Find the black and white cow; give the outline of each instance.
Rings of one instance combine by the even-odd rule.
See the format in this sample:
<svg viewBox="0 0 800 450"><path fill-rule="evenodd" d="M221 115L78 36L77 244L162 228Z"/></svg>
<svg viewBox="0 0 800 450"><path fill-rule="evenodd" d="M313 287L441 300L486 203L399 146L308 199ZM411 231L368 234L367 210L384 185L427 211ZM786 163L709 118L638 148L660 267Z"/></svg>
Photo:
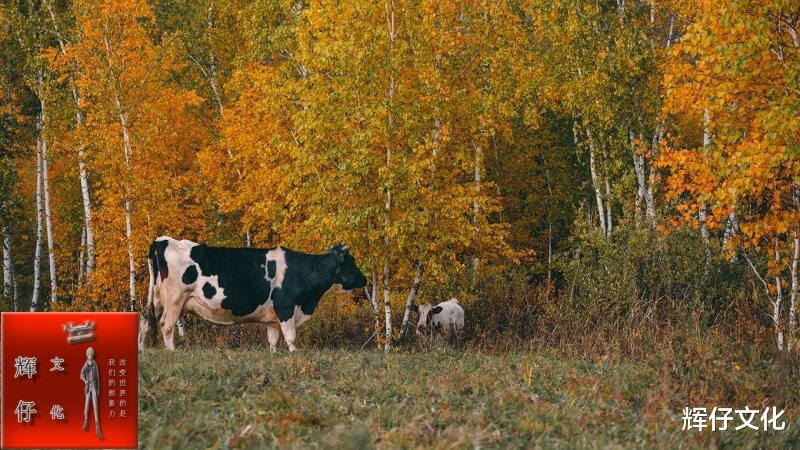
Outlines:
<svg viewBox="0 0 800 450"><path fill-rule="evenodd" d="M360 270L344 244L334 245L327 253L319 255L302 253L282 247L267 249L212 247L186 240L176 240L165 236L158 238L151 244L148 256L150 279L147 308L140 318L139 348L143 350L149 332L155 333L156 323L159 316L164 342L168 349L174 350L174 336L175 326L183 310L191 311L209 321L220 324L230 324L248 322L262 322L267 324L269 344L274 353L281 330L290 351L295 351L295 328L310 318L322 296L332 285L338 284L346 291L366 286L366 278Z"/></svg>

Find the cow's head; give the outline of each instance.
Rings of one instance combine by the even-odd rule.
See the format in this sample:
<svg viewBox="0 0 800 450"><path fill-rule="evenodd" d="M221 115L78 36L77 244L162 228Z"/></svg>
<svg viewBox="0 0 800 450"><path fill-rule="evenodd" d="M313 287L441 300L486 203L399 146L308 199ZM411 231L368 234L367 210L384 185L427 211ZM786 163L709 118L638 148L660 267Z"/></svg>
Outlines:
<svg viewBox="0 0 800 450"><path fill-rule="evenodd" d="M416 305L412 308L419 313L419 319L417 325L417 334L423 334L431 328L433 316L441 312L443 308L440 306L432 307L431 303L427 303L417 306Z"/></svg>
<svg viewBox="0 0 800 450"><path fill-rule="evenodd" d="M336 278L334 282L341 285L343 290L348 291L358 288L362 288L366 286L367 280L365 276L357 266L353 257L349 253L349 247L343 243L332 246L329 252L336 256L337 260Z"/></svg>

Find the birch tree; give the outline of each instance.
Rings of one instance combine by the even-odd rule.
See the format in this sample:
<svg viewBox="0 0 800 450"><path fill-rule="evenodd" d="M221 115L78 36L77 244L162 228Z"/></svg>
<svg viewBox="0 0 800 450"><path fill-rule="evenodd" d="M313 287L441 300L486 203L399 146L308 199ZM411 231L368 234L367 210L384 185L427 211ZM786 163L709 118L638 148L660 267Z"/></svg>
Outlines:
<svg viewBox="0 0 800 450"><path fill-rule="evenodd" d="M49 173L48 141L45 135L45 129L47 122L45 91L44 70L40 70L37 79L36 89L40 107L38 130L39 150L41 161L40 176L40 180L43 197L43 210L47 242L47 248L49 267L50 289L50 303L51 307L57 304L57 272L53 239L53 229L51 207Z"/></svg>
<svg viewBox="0 0 800 450"><path fill-rule="evenodd" d="M188 199L186 167L193 163L194 150L204 137L197 120L186 113L186 109L201 102L197 96L168 82L168 72L176 60L170 48L154 46L149 37L155 20L146 1L132 0L123 2L75 2L75 13L81 40L67 49L68 64L80 62L82 70L76 84L87 100L85 130L93 144L97 191L98 243L94 287L107 294L104 300L128 310L138 310L137 274L150 239L169 230L188 230L198 226L198 211L185 207ZM127 279L125 301L115 295L123 294L118 279ZM180 222L164 220L168 217L185 217ZM124 276L117 270L126 267Z"/></svg>
<svg viewBox="0 0 800 450"><path fill-rule="evenodd" d="M786 82L800 75L800 44L796 18L800 12L796 5L781 2L769 4L747 1L730 3L690 2L682 12L688 24L672 50L673 56L665 73L666 95L665 112L675 117L683 116L703 124L702 142L682 141L669 146L661 162L670 172L665 184L672 196L684 196L679 209L689 224L698 214L703 239L710 239L713 230L723 231L735 219L737 234L728 238L726 244L744 256L753 275L762 286L769 305L778 349L783 350L791 345L785 337L795 335L796 319L793 324L791 303L797 284L795 231L800 217L796 200L797 180L800 162L793 147L800 134L797 105L800 94ZM784 305L784 289L789 287L789 318Z"/></svg>
<svg viewBox="0 0 800 450"><path fill-rule="evenodd" d="M86 262L79 267L79 278L83 278L84 270L86 274L85 278L90 281L95 264L95 248L94 233L92 223L92 205L91 200L88 169L86 163L85 145L79 136L79 143L77 147L79 177L84 221L82 235L82 244L86 250ZM82 98L75 79L75 72L80 69L80 61L75 58L62 69L66 72L72 100L74 104L74 111L76 132L82 130L84 122L84 114L82 108ZM59 18L51 0L43 0L43 4L47 11L52 31L58 42L58 53L63 60L68 61L67 49L70 43L62 32ZM59 64L54 64L58 70L63 67Z"/></svg>
<svg viewBox="0 0 800 450"><path fill-rule="evenodd" d="M40 278L41 268L42 229L43 219L42 183L43 159L42 150L43 144L43 116L41 112L37 115L36 131L37 135L36 140L36 188L35 199L36 229L33 264L33 284L30 307L31 312L36 311L39 306L39 294L41 282Z"/></svg>

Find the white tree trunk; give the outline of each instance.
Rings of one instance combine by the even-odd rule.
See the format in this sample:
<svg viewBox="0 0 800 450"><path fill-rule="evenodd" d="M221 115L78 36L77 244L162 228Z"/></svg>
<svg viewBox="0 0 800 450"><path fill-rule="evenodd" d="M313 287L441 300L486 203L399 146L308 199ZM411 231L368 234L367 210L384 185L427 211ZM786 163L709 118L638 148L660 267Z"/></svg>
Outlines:
<svg viewBox="0 0 800 450"><path fill-rule="evenodd" d="M652 183L648 181L648 173L652 174L652 168L648 167L648 163L644 155L640 154L637 150L634 139L634 135L633 131L629 129L629 140L631 149L633 156L635 173L638 187L637 194L637 205L636 212L638 221L638 216L641 212L641 206L643 202L646 208L645 213L648 220L652 222L655 217L655 208L652 190ZM654 136L654 146L657 146L656 138ZM639 140L643 142L642 136L640 132ZM653 177L649 177L651 182Z"/></svg>
<svg viewBox="0 0 800 450"><path fill-rule="evenodd" d="M213 44L209 44L209 60L208 81L217 107L217 111L221 118L223 109L223 102L221 93L219 89L217 78L217 61L213 49ZM207 22L207 36L209 43L215 24L215 19L214 4L211 0L208 5Z"/></svg>
<svg viewBox="0 0 800 450"><path fill-rule="evenodd" d="M603 173L605 192L606 219L607 235L610 236L613 230L612 209L610 179L606 165L608 158L605 144L602 145L603 167L607 169L603 171L607 173Z"/></svg>
<svg viewBox="0 0 800 450"><path fill-rule="evenodd" d="M78 161L82 200L84 212L84 224L86 235L85 243L87 256L85 269L87 282L91 282L91 277L95 264L95 250L93 230L91 222L92 209L90 195L90 190L87 167L85 163L85 149L82 142L78 148ZM81 109L81 100L80 93L73 79L71 70L68 76L68 84L70 85L73 102L75 105L75 115L77 128L81 128L83 124L83 114ZM50 1L45 0L43 3L47 9L50 16L53 27L53 31L59 43L60 52L62 56L66 56L67 41L63 36L60 31L54 10Z"/></svg>
<svg viewBox="0 0 800 450"><path fill-rule="evenodd" d="M779 350L783 350L785 346L785 340L783 327L781 325L781 318L782 290L780 272L775 277L776 294L773 304L773 323L776 331L777 345ZM775 252L775 260L776 266L780 267L780 255L778 247L778 241L776 237L774 240Z"/></svg>
<svg viewBox="0 0 800 450"><path fill-rule="evenodd" d="M548 244L547 267L547 285L550 289L552 280L553 252L553 235L552 228L553 198L554 196L549 174L549 168L547 167L547 163L545 160L545 168L546 181L548 192L548 209L547 213L548 231Z"/></svg>
<svg viewBox="0 0 800 450"><path fill-rule="evenodd" d="M44 129L46 121L45 103L43 89L43 79L41 71L38 78L39 86L38 93L41 110L41 127L40 134L42 166L41 180L44 196L44 214L47 242L47 246L49 265L50 287L50 309L57 304L57 272L54 249L53 234L49 182L48 155L48 142L44 133Z"/></svg>
<svg viewBox="0 0 800 450"><path fill-rule="evenodd" d="M6 300L11 300L13 295L13 261L11 252L12 234L10 226L5 226L3 230L3 295Z"/></svg>
<svg viewBox="0 0 800 450"><path fill-rule="evenodd" d="M475 237L475 242L477 242L478 224L480 210L478 200L480 195L482 179L482 168L481 170L483 155L483 148L479 145L474 145L474 173L475 193L475 197L473 201L473 222ZM477 247L475 249L475 254L473 258L473 268L477 270L480 262Z"/></svg>
<svg viewBox="0 0 800 450"><path fill-rule="evenodd" d="M84 226L81 233L81 240L78 252L77 261L78 272L77 270L78 278L78 286L82 285L83 279L83 275L85 268L85 256L84 251L86 244L86 227Z"/></svg>
<svg viewBox="0 0 800 450"><path fill-rule="evenodd" d="M732 210L729 215L726 221L725 228L723 236L723 245L727 246L729 242L736 236L738 228L738 221L736 215L735 210Z"/></svg>
<svg viewBox="0 0 800 450"><path fill-rule="evenodd" d="M19 306L18 289L18 284L15 269L12 263L11 269L13 284L13 308L15 312L20 310Z"/></svg>
<svg viewBox="0 0 800 450"><path fill-rule="evenodd" d="M475 197L473 201L473 224L477 224L479 213L478 197L480 194L482 179L482 173L481 168L483 149L481 145L474 145L474 173L475 193Z"/></svg>
<svg viewBox="0 0 800 450"><path fill-rule="evenodd" d="M126 232L126 241L129 264L129 307L130 311L136 311L136 290L135 281L136 275L133 248L130 181L126 179L123 181L124 199L123 204L124 208ZM112 88L123 140L123 145L124 161L127 179L132 173L131 168L132 146L128 123L128 118L116 87L112 81ZM112 62L112 52L105 31L103 36L108 64L113 76L114 70Z"/></svg>
<svg viewBox="0 0 800 450"><path fill-rule="evenodd" d="M796 227L792 232L792 238L793 248L792 257L790 269L791 284L789 318L788 327L790 339L788 349L790 350L797 344L797 305L798 283L798 262L800 259L800 235ZM796 210L800 209L800 190L797 186L793 186L792 191L793 206Z"/></svg>
<svg viewBox="0 0 800 450"><path fill-rule="evenodd" d="M78 152L79 173L81 188L81 192L84 215L85 243L86 249L85 279L87 283L91 283L93 270L95 266L95 245L92 222L92 207L90 195L90 190L87 167L85 163L85 154L84 147L81 145Z"/></svg>
<svg viewBox="0 0 800 450"><path fill-rule="evenodd" d="M384 243L385 249L383 275L385 322L386 341L385 348L387 352L391 349L393 339L391 309L391 274L390 245L392 194L391 187L386 187L385 192L384 219ZM390 69L389 84L387 92L387 102L388 106L387 123L386 166L391 171L393 128L393 101L395 93L396 81L393 69ZM395 0L390 0L386 6L386 14L389 42L389 54L393 55L393 48L396 35L395 20Z"/></svg>
<svg viewBox="0 0 800 450"><path fill-rule="evenodd" d="M703 147L706 148L711 144L710 123L710 112L708 108L704 108L703 125Z"/></svg>
<svg viewBox="0 0 800 450"><path fill-rule="evenodd" d="M708 246L710 242L710 234L707 225L707 216L706 207L705 203L702 203L698 211L698 221L700 225L702 239L705 245Z"/></svg>
<svg viewBox="0 0 800 450"><path fill-rule="evenodd" d="M127 249L129 261L129 305L130 311L136 311L136 290L135 279L136 275L135 268L135 260L133 251L132 238L131 211L131 207L129 198L129 194L126 194L126 198L124 202L126 227L126 231Z"/></svg>
<svg viewBox="0 0 800 450"><path fill-rule="evenodd" d="M706 204L703 202L700 206L698 213L698 219L701 229L701 234L704 244L708 245L710 241L710 237L707 225ZM706 148L711 144L711 138L709 126L710 122L710 113L708 108L704 108L703 127L703 147Z"/></svg>
<svg viewBox="0 0 800 450"><path fill-rule="evenodd" d="M589 149L590 172L592 183L594 189L601 229L605 236L609 234L606 222L606 217L605 208L596 166L595 152L596 148L591 130L587 126L586 130Z"/></svg>
<svg viewBox="0 0 800 450"><path fill-rule="evenodd" d="M628 133L628 137L632 154L638 189L636 193L635 208L635 222L637 227L641 224L642 212L642 207L646 190L645 183L645 177L643 165L639 158L634 141L634 135L633 130L629 128Z"/></svg>
<svg viewBox="0 0 800 450"><path fill-rule="evenodd" d="M382 278L384 294L385 327L386 340L387 339L385 346L385 351L390 351L393 339L391 306L390 302L391 298L390 274L390 259L388 254L384 258L383 278ZM388 242L388 237L384 239Z"/></svg>
<svg viewBox="0 0 800 450"><path fill-rule="evenodd" d="M378 347L380 347L379 338L380 322L379 309L377 301L378 289L377 282L378 284L378 278L377 271L373 270L371 278L371 291L364 289L364 293L368 298L372 310L374 322L374 331L373 335L375 338L375 342Z"/></svg>
<svg viewBox="0 0 800 450"><path fill-rule="evenodd" d="M798 261L800 258L800 237L797 230L794 230L792 234L793 236L793 248L792 259L790 269L791 284L790 297L789 322L788 327L790 339L787 347L790 351L795 343L795 339L797 332L797 305L798 283Z"/></svg>
<svg viewBox="0 0 800 450"><path fill-rule="evenodd" d="M407 334L410 322L411 312L413 306L422 280L424 267L422 263L416 263L415 276L407 299L401 324L399 340L401 341L405 339Z"/></svg>
<svg viewBox="0 0 800 450"><path fill-rule="evenodd" d="M36 157L37 157L36 183L36 213L37 223L36 236L33 266L33 288L30 307L30 311L36 311L38 306L40 283L41 242L42 240L43 208L41 187L42 171L41 114L37 121Z"/></svg>
<svg viewBox="0 0 800 450"><path fill-rule="evenodd" d="M432 150L432 155L434 159L438 156L440 143L441 139L441 121L437 116L434 120L434 125L432 133L432 139L433 143Z"/></svg>
<svg viewBox="0 0 800 450"><path fill-rule="evenodd" d="M126 184L125 189L124 210L125 214L126 236L127 250L129 262L129 305L130 311L135 311L136 299L136 289L135 280L136 276L133 246L130 191L130 187ZM120 98L116 95L115 102L118 109L122 135L123 137L124 159L127 173L131 174L131 165L132 149L127 120L127 114L124 112Z"/></svg>
<svg viewBox="0 0 800 450"><path fill-rule="evenodd" d="M12 244L12 233L10 223L6 223L2 229L3 239L2 247L3 251L3 299L10 300L14 297L13 311L17 311L16 298L14 294L13 261L11 252ZM11 98L11 88L10 85L6 93L7 106L9 117L13 112ZM5 202L2 206L3 211L8 211ZM6 216L6 220L10 222L10 217Z"/></svg>

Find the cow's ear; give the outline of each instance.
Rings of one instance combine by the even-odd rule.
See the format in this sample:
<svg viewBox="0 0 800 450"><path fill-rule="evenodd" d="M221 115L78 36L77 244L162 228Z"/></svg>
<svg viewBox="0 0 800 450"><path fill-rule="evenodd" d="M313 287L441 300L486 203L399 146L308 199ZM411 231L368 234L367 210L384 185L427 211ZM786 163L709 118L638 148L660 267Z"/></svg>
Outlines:
<svg viewBox="0 0 800 450"><path fill-rule="evenodd" d="M435 315L441 312L443 309L441 306L437 306L433 308L431 312L431 315Z"/></svg>

